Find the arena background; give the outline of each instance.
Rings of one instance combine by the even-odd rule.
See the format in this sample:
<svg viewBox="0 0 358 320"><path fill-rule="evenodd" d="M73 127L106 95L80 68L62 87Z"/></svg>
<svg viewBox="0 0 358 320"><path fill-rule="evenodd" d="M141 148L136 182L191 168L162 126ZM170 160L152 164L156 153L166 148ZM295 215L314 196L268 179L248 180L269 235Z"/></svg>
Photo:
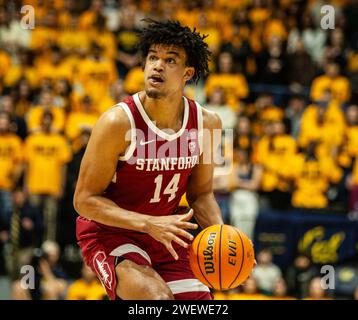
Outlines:
<svg viewBox="0 0 358 320"><path fill-rule="evenodd" d="M224 146L225 154L233 153L232 171L215 170L215 193L226 222L242 229L253 239L258 263L252 277L242 286L230 292L215 292L216 299L358 299L358 59L358 2L353 0L312 1L278 0L174 0L96 0L10 1L0 0L0 299L105 299L105 294L101 286L88 269L82 269L82 261L75 237L75 212L72 203L74 189L81 159L92 128L100 114L127 96L143 88L143 74L136 52L137 31L143 27L142 18L175 19L208 35L206 40L213 54L210 66L210 75L196 86L188 83L185 94L221 116L224 129L234 129L233 151L230 143ZM43 275L36 277L36 289L23 293L20 280L26 273L25 265L31 265ZM324 290L321 280L325 275L329 289Z"/></svg>

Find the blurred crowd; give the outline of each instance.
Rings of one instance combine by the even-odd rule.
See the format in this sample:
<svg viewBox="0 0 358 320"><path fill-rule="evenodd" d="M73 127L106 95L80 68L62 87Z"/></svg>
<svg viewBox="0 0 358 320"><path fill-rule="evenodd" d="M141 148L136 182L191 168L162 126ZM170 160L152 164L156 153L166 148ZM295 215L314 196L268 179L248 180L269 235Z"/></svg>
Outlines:
<svg viewBox="0 0 358 320"><path fill-rule="evenodd" d="M212 53L209 76L197 85L189 83L185 90L186 95L219 114L224 128L233 130L233 142L223 145L223 153L234 169L229 171L221 167L215 169L214 190L226 223L237 226L252 238L258 212L262 206L280 210L296 208L341 212L354 219L358 219L358 1L342 0L321 1L307 0L81 0L0 0L0 287L2 275L18 278L20 265L45 253L47 262L39 264L41 278L47 278L43 292L31 292L30 296L47 298L86 297L75 292L90 292L88 286L94 286L92 298L104 295L90 271L82 265L75 238L75 213L72 200L80 163L93 126L100 114L126 97L143 89L143 72L136 48L137 32L144 26L142 18L175 19L208 35L206 40ZM268 290L258 276L250 279L244 289L247 295L281 292L287 287L286 277L275 277ZM334 29L323 29L321 25L321 6L329 3L334 9ZM289 284L290 294L302 298L316 288L313 272L303 294ZM25 4L34 7L34 28L25 13L20 10ZM15 280L12 285L13 298L29 297L29 292L23 293ZM63 271L55 268L58 259L66 261ZM75 289L69 289L69 284L82 275ZM51 261L49 251L55 251L58 257ZM233 292L233 298L245 293Z"/></svg>
<svg viewBox="0 0 358 320"><path fill-rule="evenodd" d="M310 257L304 254L298 254L291 265L283 272L273 261L273 257L271 251L267 249L262 249L257 255L257 264L254 269L252 275L239 287L228 291L214 292L214 298L217 300L295 300L299 299L308 300L324 300L345 299L358 300L358 288L354 279L354 269L349 267L343 267L335 271L337 279L333 281L334 287L322 279L322 275L318 267L312 263Z"/></svg>

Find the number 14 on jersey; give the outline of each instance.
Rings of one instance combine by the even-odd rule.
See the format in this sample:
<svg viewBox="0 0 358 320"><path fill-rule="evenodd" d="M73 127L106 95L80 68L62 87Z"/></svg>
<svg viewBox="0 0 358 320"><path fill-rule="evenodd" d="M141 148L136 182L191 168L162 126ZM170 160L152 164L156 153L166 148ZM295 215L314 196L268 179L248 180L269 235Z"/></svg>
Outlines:
<svg viewBox="0 0 358 320"><path fill-rule="evenodd" d="M176 173L166 187L162 194L162 189L163 175L161 174L156 177L154 181L156 185L156 186L153 198L150 201L150 203L156 203L160 201L162 195L170 195L168 199L168 202L172 201L175 197L178 190L178 185L180 178L180 173Z"/></svg>

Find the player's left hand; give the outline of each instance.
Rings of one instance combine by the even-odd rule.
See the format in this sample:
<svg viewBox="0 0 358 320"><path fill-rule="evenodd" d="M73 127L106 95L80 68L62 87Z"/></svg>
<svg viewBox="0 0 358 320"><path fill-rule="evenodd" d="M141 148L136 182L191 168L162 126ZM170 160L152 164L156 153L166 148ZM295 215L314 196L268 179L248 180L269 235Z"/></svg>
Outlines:
<svg viewBox="0 0 358 320"><path fill-rule="evenodd" d="M178 236L184 237L191 241L195 238L188 232L183 229L192 229L194 230L198 228L197 224L189 222L193 215L193 208L189 212L183 215L176 215L166 216L152 217L148 220L147 233L159 242L163 244L172 255L176 261L179 259L178 255L174 249L172 245L172 240L187 249L189 245Z"/></svg>

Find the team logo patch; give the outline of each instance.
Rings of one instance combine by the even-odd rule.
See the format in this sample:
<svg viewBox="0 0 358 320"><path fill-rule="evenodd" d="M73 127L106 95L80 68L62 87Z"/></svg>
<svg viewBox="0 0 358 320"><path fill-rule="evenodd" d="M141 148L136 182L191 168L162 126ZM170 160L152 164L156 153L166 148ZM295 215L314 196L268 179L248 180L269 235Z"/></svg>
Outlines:
<svg viewBox="0 0 358 320"><path fill-rule="evenodd" d="M110 269L109 265L106 261L106 256L104 252L102 251L98 251L100 252L97 252L93 259L93 265L96 272L98 276L101 281L107 288L111 290L112 288L112 282L113 278L111 269Z"/></svg>
<svg viewBox="0 0 358 320"><path fill-rule="evenodd" d="M194 152L196 147L196 143L192 141L193 142L189 142L189 149L192 154Z"/></svg>
<svg viewBox="0 0 358 320"><path fill-rule="evenodd" d="M194 131L189 131L187 136L187 140L193 140L197 138L197 133Z"/></svg>

